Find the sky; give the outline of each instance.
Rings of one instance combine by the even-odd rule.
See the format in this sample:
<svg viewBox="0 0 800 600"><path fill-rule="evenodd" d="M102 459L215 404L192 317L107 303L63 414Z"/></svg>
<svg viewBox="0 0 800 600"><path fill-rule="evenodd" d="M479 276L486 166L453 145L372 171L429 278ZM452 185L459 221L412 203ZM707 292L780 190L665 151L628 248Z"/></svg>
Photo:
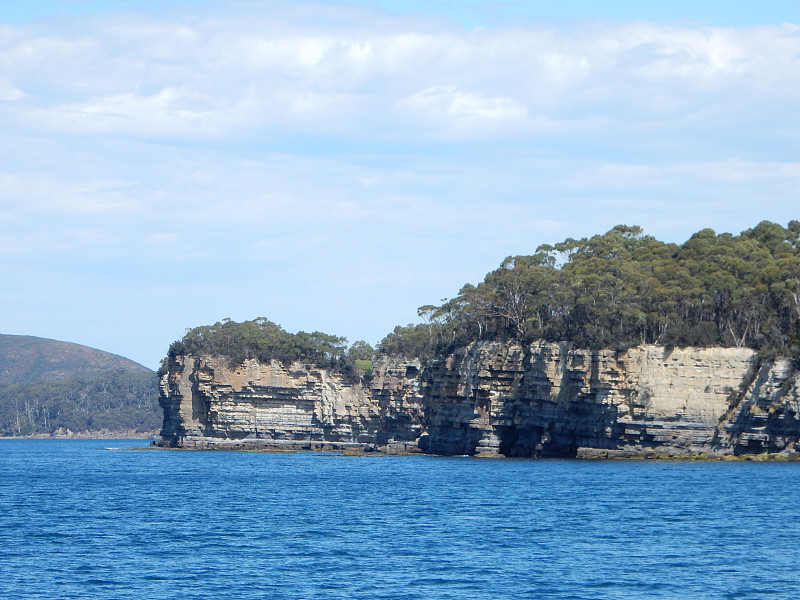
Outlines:
<svg viewBox="0 0 800 600"><path fill-rule="evenodd" d="M265 317L292 331L321 331L375 344L396 326L418 321L417 307L454 297L465 283L477 284L507 256L533 253L539 245L602 233L618 224L637 225L662 241L681 243L701 228L737 234L766 219L785 225L800 215L800 1L504 1L296 0L292 2L233 0L4 0L0 10L0 333L37 336L86 344L156 368L171 343L195 326Z"/></svg>

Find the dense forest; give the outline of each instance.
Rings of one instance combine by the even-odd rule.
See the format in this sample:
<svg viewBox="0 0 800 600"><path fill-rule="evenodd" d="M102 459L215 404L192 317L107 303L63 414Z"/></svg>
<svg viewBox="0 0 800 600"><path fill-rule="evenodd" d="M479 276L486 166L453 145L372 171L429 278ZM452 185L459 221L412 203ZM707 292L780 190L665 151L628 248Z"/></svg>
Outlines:
<svg viewBox="0 0 800 600"><path fill-rule="evenodd" d="M364 341L357 341L349 347L345 338L319 332L308 333L302 331L292 334L264 317L240 323L227 319L212 325L193 328L180 340L171 344L168 355L173 356L185 353L218 355L227 357L232 365L239 364L249 357L265 362L275 359L287 364L298 361L323 368L331 368L344 374L359 377L370 370L374 349Z"/></svg>
<svg viewBox="0 0 800 600"><path fill-rule="evenodd" d="M661 242L643 233L640 227L619 225L602 235L538 247L533 255L508 257L478 285L465 285L456 297L439 305L422 306L418 313L425 323L397 328L378 345L381 352L407 356L432 357L477 340L566 341L583 348L624 348L640 344L687 346L747 346L769 354L797 354L800 329L800 221L791 221L786 228L766 221L738 235L716 233L709 228L698 232L682 245Z"/></svg>
<svg viewBox="0 0 800 600"><path fill-rule="evenodd" d="M7 437L71 432L76 433L105 432L140 432L149 434L161 428L162 415L158 405L158 396L156 376L154 372L135 373L119 370L92 376L80 376L72 379L53 381L42 381L0 386L0 435Z"/></svg>

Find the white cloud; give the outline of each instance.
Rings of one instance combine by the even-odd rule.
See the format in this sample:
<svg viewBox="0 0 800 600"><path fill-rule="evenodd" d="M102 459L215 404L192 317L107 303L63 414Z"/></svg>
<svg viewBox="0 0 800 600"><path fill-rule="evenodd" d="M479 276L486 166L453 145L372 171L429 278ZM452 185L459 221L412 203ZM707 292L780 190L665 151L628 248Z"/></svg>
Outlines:
<svg viewBox="0 0 800 600"><path fill-rule="evenodd" d="M83 62L90 58L97 49L92 39L79 35L74 38L67 38L54 33L49 35L40 35L32 34L25 28L21 28L8 39L4 40L6 44L0 53L0 62L6 72L12 72L16 74L30 74L36 70L51 71L55 68L61 68ZM8 26L7 31L12 30Z"/></svg>
<svg viewBox="0 0 800 600"><path fill-rule="evenodd" d="M17 101L25 98L26 94L19 89L10 84L8 81L0 80L0 101Z"/></svg>
<svg viewBox="0 0 800 600"><path fill-rule="evenodd" d="M474 135L479 136L492 129L524 126L527 118L527 107L511 97L486 97L476 93L459 90L453 86L428 88L401 100L397 105L409 120L424 120L430 123L444 125L449 122L453 128L465 130Z"/></svg>
<svg viewBox="0 0 800 600"><path fill-rule="evenodd" d="M633 114L638 121L663 124L665 118L677 122L703 108L703 118L721 124L748 122L750 110L764 97L788 109L800 95L795 83L800 75L800 36L793 25L746 28L695 28L647 24L589 25L581 29L559 30L543 25L511 29L456 30L410 30L406 21L372 30L368 24L321 29L298 22L296 13L256 15L245 25L236 17L197 18L180 23L152 18L132 20L94 18L72 22L66 32L6 28L7 36L0 36L0 61L7 76L0 83L0 99L16 102L16 115L32 129L133 135L146 139L206 137L224 139L247 133L271 135L314 126L315 133L344 133L355 138L374 138L376 131L363 129L364 122L382 121L379 137L405 140L409 134L438 141L449 131L460 139L468 122L475 127L474 135L497 135L498 128L479 128L476 123L503 122L508 130L537 134L541 123L568 127L592 114L604 116L608 134ZM392 112L395 106L414 107L418 112Z"/></svg>
<svg viewBox="0 0 800 600"><path fill-rule="evenodd" d="M215 131L222 114L218 107L207 106L215 100L186 88L167 87L147 97L136 93L127 93L88 100L84 103L56 106L49 110L37 111L31 113L38 123L45 123L50 130L81 134L90 133L118 133L159 137L170 135L194 137L200 132Z"/></svg>
<svg viewBox="0 0 800 600"><path fill-rule="evenodd" d="M524 119L527 114L527 108L521 103L516 101L512 98L502 97L487 98L478 94L455 92L447 111L450 115L471 117L489 120L515 120Z"/></svg>

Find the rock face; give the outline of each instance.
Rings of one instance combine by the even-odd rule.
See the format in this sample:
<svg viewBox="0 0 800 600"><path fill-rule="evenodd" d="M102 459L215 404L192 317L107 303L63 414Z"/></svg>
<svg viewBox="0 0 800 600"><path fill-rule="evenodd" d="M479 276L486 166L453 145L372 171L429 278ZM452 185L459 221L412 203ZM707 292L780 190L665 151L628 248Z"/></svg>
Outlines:
<svg viewBox="0 0 800 600"><path fill-rule="evenodd" d="M164 410L163 444L186 447L213 447L229 445L378 448L386 451L543 457L673 455L708 453L733 454L769 452L793 453L800 434L800 382L791 361L780 359L760 363L752 350L731 348L673 348L641 346L623 352L576 350L565 344L539 343L528 345L493 342L476 344L423 368L419 363L385 358L377 363L370 383L347 381L342 376L296 363L287 367L275 361L269 364L248 361L232 369L222 358L182 356L172 358L161 380L161 405Z"/></svg>
<svg viewBox="0 0 800 600"><path fill-rule="evenodd" d="M426 417L427 436L420 441L425 450L439 453L482 454L502 454L510 456L572 456L593 451L682 453L708 451L714 445L717 425L728 409L732 397L753 368L755 357L751 350L690 348L669 350L654 346L637 347L626 352L575 350L560 344L536 344L530 347L492 343L476 344L446 360L433 374Z"/></svg>
<svg viewBox="0 0 800 600"><path fill-rule="evenodd" d="M421 429L421 398L415 393L419 363L386 360L376 364L373 387L358 381L350 381L338 374L296 363L286 367L276 360L266 364L250 359L234 368L222 357L178 356L170 359L166 373L160 378L160 404L164 410L163 443L170 446L199 448L232 445L236 447L300 446L316 447L357 448L381 446L405 451L407 444L415 448Z"/></svg>

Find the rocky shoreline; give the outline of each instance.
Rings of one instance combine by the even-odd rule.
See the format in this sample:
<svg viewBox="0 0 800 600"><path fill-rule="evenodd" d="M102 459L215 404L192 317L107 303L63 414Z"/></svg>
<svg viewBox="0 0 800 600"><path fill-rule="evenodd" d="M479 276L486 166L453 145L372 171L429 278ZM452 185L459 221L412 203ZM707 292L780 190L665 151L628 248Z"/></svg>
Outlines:
<svg viewBox="0 0 800 600"><path fill-rule="evenodd" d="M440 456L442 455L425 453L415 446L397 447L375 447L366 445L347 443L268 440L194 440L182 446L176 447L166 445L154 439L149 448L162 450L221 451L272 453L314 452L339 454L347 456ZM579 448L574 458L582 460L657 460L680 461L745 461L768 462L800 462L800 454L794 444L778 453L739 454L698 452L694 453L683 452L667 453L619 450L601 450L590 448ZM492 459L502 459L511 458L500 454L490 453L484 454L478 453L471 455L450 455L463 458ZM550 460L564 460L564 458L553 458Z"/></svg>

